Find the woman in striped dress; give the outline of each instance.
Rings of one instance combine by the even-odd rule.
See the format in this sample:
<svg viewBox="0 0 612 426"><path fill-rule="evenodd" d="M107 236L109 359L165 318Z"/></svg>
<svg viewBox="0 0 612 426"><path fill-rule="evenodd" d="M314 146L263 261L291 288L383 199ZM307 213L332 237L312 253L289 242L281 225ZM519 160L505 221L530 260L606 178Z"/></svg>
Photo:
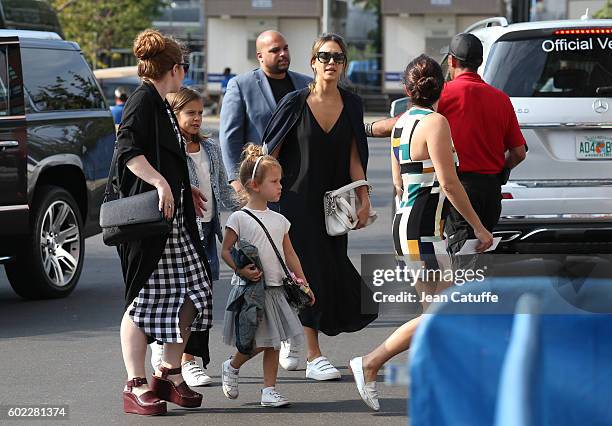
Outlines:
<svg viewBox="0 0 612 426"><path fill-rule="evenodd" d="M473 228L476 237L480 240L479 251L483 251L492 245L493 238L483 225L471 205L468 197L456 174L457 157L452 144L450 128L446 119L435 111L444 83L442 71L438 63L426 55L421 55L409 64L404 74L405 90L414 105L395 124L392 135L392 151L391 156L393 180L396 192L402 198L393 222L393 237L396 255L409 264L411 269L418 269L422 266L430 270L443 270L450 266L443 239L444 220L449 201L463 215ZM350 364L360 396L371 409L378 410L379 406L375 379L380 368L392 357L408 349L413 335L420 321L418 316L399 328L377 348L365 356L353 358ZM452 284L444 282L416 282L418 293L435 293Z"/></svg>

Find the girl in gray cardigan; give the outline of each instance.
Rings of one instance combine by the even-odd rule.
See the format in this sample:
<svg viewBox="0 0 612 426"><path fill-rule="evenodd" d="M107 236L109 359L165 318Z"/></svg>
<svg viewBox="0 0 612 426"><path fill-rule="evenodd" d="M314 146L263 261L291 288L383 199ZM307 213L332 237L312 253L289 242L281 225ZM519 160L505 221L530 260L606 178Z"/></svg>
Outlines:
<svg viewBox="0 0 612 426"><path fill-rule="evenodd" d="M217 250L217 238L221 242L223 237L220 221L220 203L228 209L237 210L240 206L234 191L228 182L226 172L222 162L220 148L213 140L203 133L201 128L203 108L203 102L200 93L182 86L179 91L168 95L167 99L177 119L185 143L190 182L194 186L199 188L206 198L204 216L196 218L200 241L198 243L202 245L209 263L213 281L219 279L219 260ZM209 332L192 332L182 357L182 373L188 386L204 386L210 384L211 379L195 360L195 356L202 357L204 369L210 361L208 345ZM152 365L162 361L162 346L155 342L151 345L152 353Z"/></svg>

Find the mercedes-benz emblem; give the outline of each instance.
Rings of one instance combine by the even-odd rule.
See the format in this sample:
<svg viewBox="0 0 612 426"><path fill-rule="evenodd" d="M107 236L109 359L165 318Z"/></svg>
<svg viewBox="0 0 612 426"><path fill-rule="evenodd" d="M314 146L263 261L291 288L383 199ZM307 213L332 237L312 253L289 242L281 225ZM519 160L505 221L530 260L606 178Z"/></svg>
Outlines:
<svg viewBox="0 0 612 426"><path fill-rule="evenodd" d="M608 111L609 107L608 103L606 101L599 99L598 99L594 101L593 106L593 110L597 113L603 114L604 113Z"/></svg>

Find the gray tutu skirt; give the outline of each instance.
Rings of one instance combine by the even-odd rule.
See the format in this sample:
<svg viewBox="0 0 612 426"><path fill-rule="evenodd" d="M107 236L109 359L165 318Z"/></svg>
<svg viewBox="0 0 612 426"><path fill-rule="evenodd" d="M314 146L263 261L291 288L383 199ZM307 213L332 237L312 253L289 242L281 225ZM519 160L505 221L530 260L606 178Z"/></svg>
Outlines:
<svg viewBox="0 0 612 426"><path fill-rule="evenodd" d="M255 333L255 341L254 348L272 347L276 349L280 349L281 341L285 341L290 339L298 344L302 343L304 339L303 330L301 323L297 314L288 303L282 286L265 288L265 306L262 318ZM234 319L234 312L225 310L223 330L223 342L228 345L236 347L236 333ZM229 295L226 309L240 294L240 290L239 286L231 286L233 287Z"/></svg>

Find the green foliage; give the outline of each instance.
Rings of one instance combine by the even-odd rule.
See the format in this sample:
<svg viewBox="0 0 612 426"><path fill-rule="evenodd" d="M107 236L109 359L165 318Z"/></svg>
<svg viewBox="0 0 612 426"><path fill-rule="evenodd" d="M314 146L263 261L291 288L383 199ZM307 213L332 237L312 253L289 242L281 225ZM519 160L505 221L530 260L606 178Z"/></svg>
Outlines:
<svg viewBox="0 0 612 426"><path fill-rule="evenodd" d="M48 0L52 7L57 11L66 39L77 42L90 62L98 66L102 65L98 59L101 54L110 54L111 48L130 48L136 35L141 31L151 26L152 19L160 13L161 8L167 4L167 0Z"/></svg>
<svg viewBox="0 0 612 426"><path fill-rule="evenodd" d="M358 60L362 60L374 58L377 56L376 48L371 44L366 45L364 49L361 49L354 45L350 44L347 47L349 61Z"/></svg>
<svg viewBox="0 0 612 426"><path fill-rule="evenodd" d="M382 36L381 32L382 24L381 0L353 0L353 4L363 7L363 9L367 11L371 11L375 12L377 19L378 26L376 30L372 31L368 34L369 39L373 41L375 49L377 53L381 52L382 42Z"/></svg>
<svg viewBox="0 0 612 426"><path fill-rule="evenodd" d="M353 0L353 3L357 5L361 5L364 9L365 10L379 11L380 9L380 4L381 4L380 0Z"/></svg>
<svg viewBox="0 0 612 426"><path fill-rule="evenodd" d="M595 18L605 19L608 18L612 18L612 0L607 0L603 8L596 12L594 15Z"/></svg>

